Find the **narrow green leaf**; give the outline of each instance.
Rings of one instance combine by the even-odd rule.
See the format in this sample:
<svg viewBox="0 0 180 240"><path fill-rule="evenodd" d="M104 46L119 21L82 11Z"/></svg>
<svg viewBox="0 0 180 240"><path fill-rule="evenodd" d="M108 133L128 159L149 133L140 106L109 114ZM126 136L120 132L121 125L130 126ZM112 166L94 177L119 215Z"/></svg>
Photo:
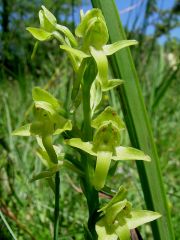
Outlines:
<svg viewBox="0 0 180 240"><path fill-rule="evenodd" d="M27 27L26 30L30 32L33 36L35 38L40 41L44 41L49 40L52 34L51 33L44 30L40 28Z"/></svg>
<svg viewBox="0 0 180 240"><path fill-rule="evenodd" d="M152 109L155 110L159 103L166 93L169 87L173 80L174 81L175 81L178 75L177 74L179 70L179 66L178 65L176 70L172 70L169 75L168 73L163 79L162 83L156 88L155 93L155 98L153 102Z"/></svg>
<svg viewBox="0 0 180 240"><path fill-rule="evenodd" d="M2 220L7 228L13 239L13 240L17 240L17 239L13 231L6 220L1 210L0 211L0 216Z"/></svg>
<svg viewBox="0 0 180 240"><path fill-rule="evenodd" d="M103 46L103 50L106 55L111 55L120 50L124 48L129 46L138 44L139 43L135 40L123 40L110 44Z"/></svg>

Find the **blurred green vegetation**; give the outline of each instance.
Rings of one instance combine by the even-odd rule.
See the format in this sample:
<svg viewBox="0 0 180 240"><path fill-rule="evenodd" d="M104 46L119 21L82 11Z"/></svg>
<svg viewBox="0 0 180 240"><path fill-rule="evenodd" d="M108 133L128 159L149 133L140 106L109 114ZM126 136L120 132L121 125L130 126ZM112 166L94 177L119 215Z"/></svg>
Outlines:
<svg viewBox="0 0 180 240"><path fill-rule="evenodd" d="M47 42L40 45L35 58L32 62L30 58L35 40L24 29L28 26L38 26L37 13L42 3L53 12L61 23L68 26L73 30L74 26L74 12L78 6L84 7L81 1L35 0L31 1L9 0L3 0L0 4L1 17L0 28L1 39L0 46L0 96L1 100L0 109L0 209L11 227L18 240L29 239L51 239L53 230L53 212L54 204L53 195L44 180L33 183L28 182L32 175L40 171L43 167L35 154L35 148L33 139L12 137L11 132L31 117L31 89L35 86L42 86L47 89L66 105L70 98L70 94L73 77L73 73L68 59L59 49L56 41ZM172 38L170 32L177 25L179 9L178 2L170 9L165 12L158 9L156 0L148 0L146 6L144 20L135 32L126 26L126 31L129 39L135 39L139 41L139 47L133 48L132 52L136 67L140 78L144 96L154 132L155 139L159 153L164 180L176 236L176 240L180 238L180 230L178 226L180 219L179 213L180 207L180 188L179 167L180 143L178 135L180 131L180 90L179 57L180 47L178 39ZM83 239L83 227L87 214L85 200L82 196L78 180L74 174L66 171L61 173L61 198L60 202L61 214L61 239ZM129 197L134 203L135 208L145 207L143 201L143 196L135 164L131 163L119 164L114 178L109 180L108 184L116 189L120 184L125 183L129 190ZM119 106L118 97L114 90L103 97L122 114ZM145 34L151 17L156 12L160 20L154 23L155 32L150 37ZM11 239L9 232L0 218L0 239ZM150 239L148 225L141 230L146 239ZM159 44L157 39L161 36L166 36L167 40L164 44ZM129 144L128 135L124 134L122 142ZM131 25L135 27L139 12L136 8L137 17ZM133 12L128 12L130 17Z"/></svg>

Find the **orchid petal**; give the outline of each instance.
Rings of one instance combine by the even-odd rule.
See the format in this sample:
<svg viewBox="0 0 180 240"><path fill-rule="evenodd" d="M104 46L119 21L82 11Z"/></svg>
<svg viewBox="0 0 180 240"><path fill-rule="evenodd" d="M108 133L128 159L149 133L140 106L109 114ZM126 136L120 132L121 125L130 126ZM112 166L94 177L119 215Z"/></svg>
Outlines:
<svg viewBox="0 0 180 240"><path fill-rule="evenodd" d="M124 48L129 46L138 44L139 43L135 40L122 40L111 44L105 45L103 46L103 50L105 54L105 55L109 56L107 55L111 55L120 50Z"/></svg>
<svg viewBox="0 0 180 240"><path fill-rule="evenodd" d="M130 240L130 231L127 225L125 224L122 225L118 224L118 226L115 230L116 233L120 240Z"/></svg>
<svg viewBox="0 0 180 240"><path fill-rule="evenodd" d="M90 142L84 142L79 138L71 138L73 139L66 140L66 144L70 145L71 146L82 150L90 154L91 155L96 156L96 153L92 150L93 146Z"/></svg>
<svg viewBox="0 0 180 240"><path fill-rule="evenodd" d="M112 159L117 161L118 160L138 160L151 161L150 157L147 155L142 151L141 150L129 147L125 147L120 146L116 147L116 155L111 157L113 158Z"/></svg>
<svg viewBox="0 0 180 240"><path fill-rule="evenodd" d="M55 109L53 107L50 103L43 101L34 101L35 107L38 109L43 109L48 112L52 115L55 115L56 113Z"/></svg>
<svg viewBox="0 0 180 240"><path fill-rule="evenodd" d="M84 37L87 31L87 27L91 24L89 24L94 18L96 19L98 18L102 20L100 21L105 21L103 16L101 10L97 8L95 8L90 11L88 11L84 14L85 13L81 10L80 14L81 16L81 21L79 25L77 27L75 31L76 36L80 37Z"/></svg>
<svg viewBox="0 0 180 240"><path fill-rule="evenodd" d="M31 124L27 124L18 128L12 132L12 135L17 136L31 136L31 130L30 132Z"/></svg>
<svg viewBox="0 0 180 240"><path fill-rule="evenodd" d="M120 79L111 79L107 81L109 82L105 85L102 85L102 91L105 91L103 92L108 91L122 84L124 81Z"/></svg>
<svg viewBox="0 0 180 240"><path fill-rule="evenodd" d="M120 186L118 191L108 203L100 209L99 208L98 212L103 211L105 213L106 213L106 209L110 208L112 205L118 203L118 202L123 200L126 196L127 194L127 190L123 187L125 186Z"/></svg>
<svg viewBox="0 0 180 240"><path fill-rule="evenodd" d="M52 105L55 110L59 110L60 106L60 103L59 102L55 97L45 90L39 87L35 87L34 89L33 87L32 95L33 99L35 102L39 101L43 101L48 103Z"/></svg>
<svg viewBox="0 0 180 240"><path fill-rule="evenodd" d="M82 60L84 58L90 57L91 56L87 54L82 51L71 47L67 45L60 45L60 48L68 52L69 53L70 53L75 56Z"/></svg>
<svg viewBox="0 0 180 240"><path fill-rule="evenodd" d="M45 41L50 39L52 35L53 34L44 30L45 29L31 27L27 27L26 30L28 30L33 36L35 38L40 41Z"/></svg>
<svg viewBox="0 0 180 240"><path fill-rule="evenodd" d="M98 152L97 153L97 158L95 171L93 183L94 186L98 191L104 187L106 179L109 169L111 161L112 153L113 152L109 152L102 151Z"/></svg>
<svg viewBox="0 0 180 240"><path fill-rule="evenodd" d="M42 5L43 6L41 6L45 15L49 22L53 25L55 25L57 21L55 17L46 7Z"/></svg>
<svg viewBox="0 0 180 240"><path fill-rule="evenodd" d="M112 226L108 226L106 222L106 219L104 218L100 219L96 224L96 231L98 235L98 240L117 240L118 238L117 234L115 233L115 229L113 225Z"/></svg>
<svg viewBox="0 0 180 240"><path fill-rule="evenodd" d="M92 9L91 11L87 11L85 15L83 15L83 16L80 23L77 27L75 31L76 36L81 37L83 37L83 48L84 50L88 50L89 48L89 46L93 46L98 49L99 49L108 42L108 38L109 38L107 27L105 21L105 20L100 9Z"/></svg>
<svg viewBox="0 0 180 240"><path fill-rule="evenodd" d="M131 216L131 217L126 218L126 221L129 229L133 229L138 227L139 226L144 224L155 220L161 217L161 214L160 214L156 212L144 210L134 210L130 212Z"/></svg>
<svg viewBox="0 0 180 240"><path fill-rule="evenodd" d="M52 136L46 136L42 137L42 142L45 149L49 157L49 158L51 161L52 162L56 164L58 163L58 161L57 156L52 143Z"/></svg>
<svg viewBox="0 0 180 240"><path fill-rule="evenodd" d="M120 201L118 202L113 204L110 208L107 208L105 215L106 216L106 220L107 224L112 225L114 223L115 223L116 218L117 216L126 205L127 204L127 200L126 199L122 201Z"/></svg>
<svg viewBox="0 0 180 240"><path fill-rule="evenodd" d="M72 44L72 45L76 47L78 45L76 40L74 36L68 28L62 25L58 24L56 24L56 30L58 30L64 34L69 40Z"/></svg>
<svg viewBox="0 0 180 240"><path fill-rule="evenodd" d="M125 128L125 124L124 123L113 108L109 106L105 109L105 110L98 115L93 121L92 119L91 125L92 127L97 129L98 128L103 124L103 122L111 121L116 124L116 125L119 129L120 130Z"/></svg>
<svg viewBox="0 0 180 240"><path fill-rule="evenodd" d="M43 29L48 32L51 32L52 33L55 29L56 22L53 22L49 20L47 16L43 10L41 10L39 11L39 15L40 25L41 29Z"/></svg>
<svg viewBox="0 0 180 240"><path fill-rule="evenodd" d="M62 127L62 123L60 121L59 123L59 129L57 125L57 129L54 131L53 135L61 134L62 132L71 130L72 128L72 124L70 120L67 120Z"/></svg>

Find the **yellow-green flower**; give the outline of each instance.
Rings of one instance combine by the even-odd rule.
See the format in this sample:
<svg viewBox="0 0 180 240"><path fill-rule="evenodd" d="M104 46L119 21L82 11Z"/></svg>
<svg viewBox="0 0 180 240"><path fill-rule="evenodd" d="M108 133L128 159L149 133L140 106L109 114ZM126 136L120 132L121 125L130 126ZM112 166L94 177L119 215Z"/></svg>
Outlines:
<svg viewBox="0 0 180 240"><path fill-rule="evenodd" d="M100 214L100 219L96 224L96 231L98 235L98 240L119 240L117 239L124 240L129 240L130 238L130 230L138 227L139 226L157 219L161 217L160 213L144 210L136 210L132 209L132 206L130 202L125 199L127 193L126 189L122 186L121 186L115 196L104 206L99 210Z"/></svg>
<svg viewBox="0 0 180 240"><path fill-rule="evenodd" d="M92 127L96 128L95 134L92 142L84 142L79 138L73 138L66 141L67 144L73 147L81 149L89 154L97 157L95 170L93 182L94 187L98 190L100 190L104 187L109 168L112 160L116 161L123 160L139 160L150 161L150 156L146 155L141 151L137 149L129 147L124 147L120 145L120 141L121 131L125 126L123 122L117 114L111 107L107 107L97 118L92 121Z"/></svg>

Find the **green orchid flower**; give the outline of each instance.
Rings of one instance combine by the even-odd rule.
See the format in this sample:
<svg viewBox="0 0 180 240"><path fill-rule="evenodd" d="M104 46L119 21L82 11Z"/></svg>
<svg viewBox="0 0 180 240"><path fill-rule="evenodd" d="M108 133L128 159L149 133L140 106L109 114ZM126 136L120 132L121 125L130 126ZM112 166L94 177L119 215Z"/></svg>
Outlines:
<svg viewBox="0 0 180 240"><path fill-rule="evenodd" d="M117 114L111 107L107 107L97 118L92 121L92 127L96 128L96 130L92 142L84 142L79 138L73 138L66 141L67 144L73 147L81 149L89 154L97 157L95 170L93 182L94 187L98 190L100 190L104 187L109 168L110 168L111 160L117 161L122 160L139 160L150 161L150 157L146 155L141 151L135 148L127 147L120 146L120 140L121 132L124 127L125 126L123 122Z"/></svg>
<svg viewBox="0 0 180 240"><path fill-rule="evenodd" d="M57 20L53 14L44 6L42 6L42 10L39 11L40 28L29 27L25 28L38 40L41 41L45 41L51 39L53 36L59 38L57 37L58 35L61 40L61 41L65 43L67 41L63 40L61 33L62 34L68 38L72 46L77 46L77 42L70 30L68 28L57 23Z"/></svg>
<svg viewBox="0 0 180 240"><path fill-rule="evenodd" d="M81 21L79 25L77 27L75 31L76 36L77 36L83 39L83 44L82 48L84 50L82 51L89 52L89 47L92 46L96 48L97 49L101 49L101 47L107 43L109 38L108 31L105 21L105 20L100 9L95 9L95 8L91 10L86 12L85 15L81 10Z"/></svg>
<svg viewBox="0 0 180 240"><path fill-rule="evenodd" d="M83 42L81 47L76 49L64 44L59 47L69 53L67 54L71 54L71 57L78 58L79 60L78 64L79 68L73 63L73 67L77 73L77 78L75 83L76 87L76 91L73 95L72 100L76 98L79 89L82 82L84 70L86 66L86 59L91 57L95 60L97 67L97 74L95 80L96 83L91 87L95 88L91 91L91 99L93 99L95 93L99 98L95 101L91 100L92 110L94 110L99 103L102 96L99 92L99 84L101 87L101 91L107 91L123 83L123 81L119 79L108 79L108 61L107 57L113 54L119 50L129 46L137 44L137 40L124 40L116 42L112 44L107 44L109 37L108 31L105 20L100 9L92 9L84 14L81 10L81 22L77 27L75 31L76 36L82 39ZM96 94L97 90L99 94Z"/></svg>
<svg viewBox="0 0 180 240"><path fill-rule="evenodd" d="M13 132L13 135L28 136L35 136L38 140L38 142L41 147L43 146L47 153L51 162L57 164L58 162L57 154L53 146L52 141L52 136L55 135L60 134L65 131L67 130L71 130L72 126L71 121L66 119L62 116L61 115L62 109L59 103L56 98L55 98L50 94L46 91L38 87L36 87L35 89L34 87L32 94L34 102L34 116L35 118L33 122L29 124L27 124L17 129ZM41 140L42 144L40 142Z"/></svg>
<svg viewBox="0 0 180 240"><path fill-rule="evenodd" d="M110 200L108 204L107 204L99 210L100 214L100 219L96 224L96 231L98 235L98 239L101 240L118 240L116 239L125 240L129 240L130 238L130 230L138 227L139 226L157 219L161 217L162 216L158 213L154 212L145 210L136 210L132 209L132 206L130 202L125 199L127 193L126 189L122 186L121 186L115 196Z"/></svg>
<svg viewBox="0 0 180 240"><path fill-rule="evenodd" d="M30 27L25 28L30 32L37 41L36 40L31 58L33 59L36 53L38 46L39 41L47 41L53 38L57 39L60 43L65 45L67 47L77 47L77 42L74 36L68 28L64 26L57 23L57 20L53 14L44 6L42 6L42 8L39 12L39 14L40 28ZM75 56L69 52L69 56L71 60L74 69L76 72L82 60L82 56ZM85 56L84 54L83 57Z"/></svg>
<svg viewBox="0 0 180 240"><path fill-rule="evenodd" d="M36 52L38 46L38 42L41 41L47 41L53 38L56 38L62 44L68 45L76 47L77 46L77 42L75 38L69 29L66 27L57 23L57 19L55 17L46 7L42 5L42 9L39 12L39 14L40 28L32 27L28 27L26 28L33 36L36 40L38 40L35 44L32 55L32 59L33 58ZM74 62L75 60L72 56L73 60Z"/></svg>

